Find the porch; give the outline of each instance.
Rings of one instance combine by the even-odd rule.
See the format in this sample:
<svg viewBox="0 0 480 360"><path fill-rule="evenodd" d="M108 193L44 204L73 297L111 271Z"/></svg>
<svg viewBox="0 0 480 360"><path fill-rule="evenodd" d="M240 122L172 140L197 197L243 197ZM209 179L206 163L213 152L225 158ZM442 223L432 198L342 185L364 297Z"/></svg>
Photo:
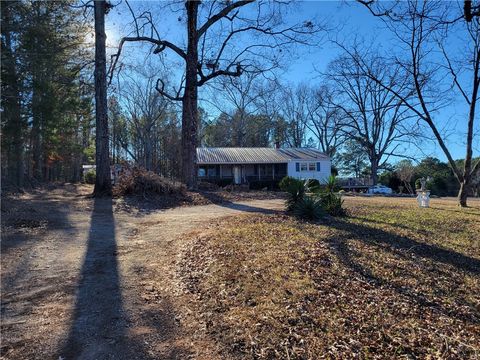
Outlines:
<svg viewBox="0 0 480 360"><path fill-rule="evenodd" d="M233 184L247 184L260 181L280 181L283 177L287 176L287 163L276 163L272 164L229 164L207 165L198 165L198 178L200 181L217 182L222 182L230 180Z"/></svg>

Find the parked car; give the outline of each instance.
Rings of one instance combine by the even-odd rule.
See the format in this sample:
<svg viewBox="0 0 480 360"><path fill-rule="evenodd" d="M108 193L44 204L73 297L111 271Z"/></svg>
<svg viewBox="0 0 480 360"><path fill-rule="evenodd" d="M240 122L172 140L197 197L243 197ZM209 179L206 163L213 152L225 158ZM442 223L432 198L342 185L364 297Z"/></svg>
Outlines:
<svg viewBox="0 0 480 360"><path fill-rule="evenodd" d="M382 185L376 185L368 188L368 193L371 194L392 194L393 192L394 191L390 188L386 186Z"/></svg>

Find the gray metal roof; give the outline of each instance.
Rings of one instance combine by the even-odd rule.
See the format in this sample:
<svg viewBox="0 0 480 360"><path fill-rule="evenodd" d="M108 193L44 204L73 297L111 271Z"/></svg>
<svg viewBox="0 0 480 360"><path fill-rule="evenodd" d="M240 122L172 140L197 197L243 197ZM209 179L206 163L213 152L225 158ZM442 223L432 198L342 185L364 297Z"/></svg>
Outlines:
<svg viewBox="0 0 480 360"><path fill-rule="evenodd" d="M318 150L309 148L286 148L282 149L268 148L218 148L197 148L197 164L247 164L270 163L285 163L294 160L329 160L328 156Z"/></svg>

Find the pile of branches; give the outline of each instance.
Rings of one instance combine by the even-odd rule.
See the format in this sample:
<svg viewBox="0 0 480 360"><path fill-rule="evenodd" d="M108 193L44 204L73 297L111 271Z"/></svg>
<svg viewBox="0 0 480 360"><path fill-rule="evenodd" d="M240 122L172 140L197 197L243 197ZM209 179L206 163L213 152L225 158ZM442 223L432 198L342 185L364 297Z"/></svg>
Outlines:
<svg viewBox="0 0 480 360"><path fill-rule="evenodd" d="M184 195L186 191L184 184L176 182L139 167L124 167L116 180L113 191L115 196L136 195L140 195L146 197L149 195Z"/></svg>

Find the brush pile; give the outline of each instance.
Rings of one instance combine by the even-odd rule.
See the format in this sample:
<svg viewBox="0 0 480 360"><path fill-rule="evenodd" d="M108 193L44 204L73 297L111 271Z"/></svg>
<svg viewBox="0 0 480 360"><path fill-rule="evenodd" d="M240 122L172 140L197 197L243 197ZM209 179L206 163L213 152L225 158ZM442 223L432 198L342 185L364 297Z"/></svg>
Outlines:
<svg viewBox="0 0 480 360"><path fill-rule="evenodd" d="M114 191L115 196L136 195L140 195L145 197L149 195L185 195L186 189L182 183L173 181L140 167L132 167L130 168L123 168L115 182Z"/></svg>

